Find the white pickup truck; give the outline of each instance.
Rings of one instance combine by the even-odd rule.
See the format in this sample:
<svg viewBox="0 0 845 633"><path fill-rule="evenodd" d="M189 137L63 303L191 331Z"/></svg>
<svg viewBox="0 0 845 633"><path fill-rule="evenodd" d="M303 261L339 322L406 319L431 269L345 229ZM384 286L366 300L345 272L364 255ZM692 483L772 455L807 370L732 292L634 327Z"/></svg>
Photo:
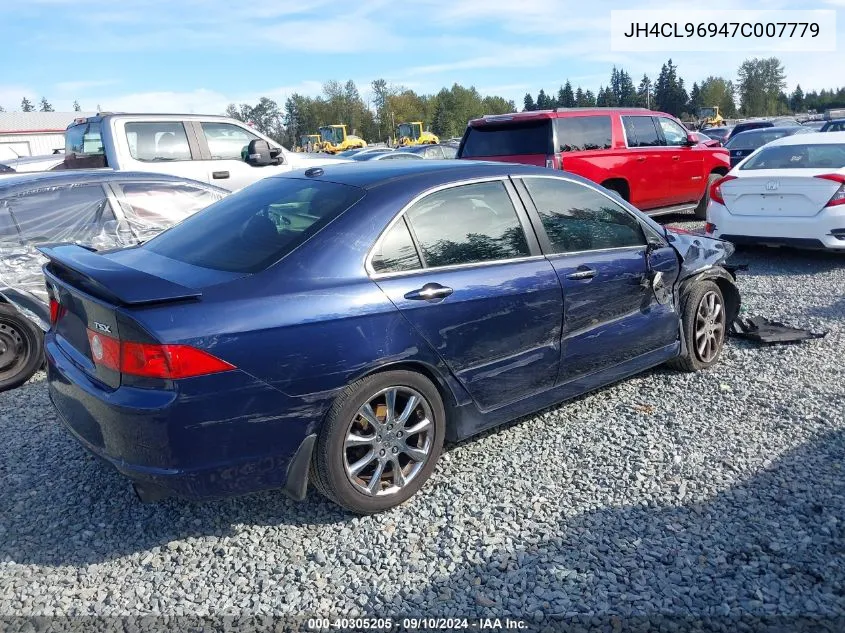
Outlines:
<svg viewBox="0 0 845 633"><path fill-rule="evenodd" d="M59 169L106 167L118 170L146 171L170 174L205 182L233 191L271 175L307 167L347 161L328 156L290 152L244 123L227 117L208 115L185 115L102 113L95 116L76 119L65 131L65 159Z"/></svg>

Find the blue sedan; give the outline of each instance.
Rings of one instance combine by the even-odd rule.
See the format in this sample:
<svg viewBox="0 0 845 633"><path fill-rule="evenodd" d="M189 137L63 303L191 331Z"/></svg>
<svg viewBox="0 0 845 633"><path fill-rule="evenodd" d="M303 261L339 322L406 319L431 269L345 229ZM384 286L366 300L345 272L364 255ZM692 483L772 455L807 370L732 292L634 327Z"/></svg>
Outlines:
<svg viewBox="0 0 845 633"><path fill-rule="evenodd" d="M444 161L380 161L328 166L265 179L221 201L136 248L99 254L75 245L45 246L47 284L51 299L51 327L45 339L50 397L66 426L83 445L128 476L144 502L169 496L202 499L280 487L296 499L304 499L309 485L353 512L372 514L410 499L431 475L444 445L667 362L682 370L699 371L715 364L741 301L728 259L731 244L697 235L670 232L601 187L571 174L523 165Z"/></svg>

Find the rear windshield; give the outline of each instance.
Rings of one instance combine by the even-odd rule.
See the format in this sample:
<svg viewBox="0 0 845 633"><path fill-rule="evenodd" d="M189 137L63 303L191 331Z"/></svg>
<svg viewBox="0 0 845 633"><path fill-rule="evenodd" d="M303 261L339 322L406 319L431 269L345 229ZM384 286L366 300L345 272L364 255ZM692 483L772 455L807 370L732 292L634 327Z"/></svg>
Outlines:
<svg viewBox="0 0 845 633"><path fill-rule="evenodd" d="M726 148L743 150L759 148L768 143L788 135L785 131L770 132L766 131L753 131L740 134L729 140L725 145Z"/></svg>
<svg viewBox="0 0 845 633"><path fill-rule="evenodd" d="M262 271L285 256L362 198L365 193L361 189L344 185L307 179L271 177L263 180L210 206L149 241L143 247L166 257L200 267L232 272L251 273Z"/></svg>
<svg viewBox="0 0 845 633"><path fill-rule="evenodd" d="M740 169L744 170L779 169L838 169L845 168L845 144L818 144L814 145L788 145L765 148L747 161Z"/></svg>
<svg viewBox="0 0 845 633"><path fill-rule="evenodd" d="M467 130L467 134L461 154L461 158L503 156L512 156L534 154L540 154L549 155L554 153L552 146L552 133L551 118L531 121L520 122L497 125L470 126Z"/></svg>
<svg viewBox="0 0 845 633"><path fill-rule="evenodd" d="M68 128L65 133L66 140L65 151L66 154L86 155L100 155L104 154L104 149L101 136L101 121L89 121L84 123L74 125Z"/></svg>

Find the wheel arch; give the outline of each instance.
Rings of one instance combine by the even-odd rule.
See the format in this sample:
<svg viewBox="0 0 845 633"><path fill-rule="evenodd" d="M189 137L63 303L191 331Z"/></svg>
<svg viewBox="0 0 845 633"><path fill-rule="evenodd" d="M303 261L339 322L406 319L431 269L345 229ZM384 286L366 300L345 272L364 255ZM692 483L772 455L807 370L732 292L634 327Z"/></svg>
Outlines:
<svg viewBox="0 0 845 633"><path fill-rule="evenodd" d="M441 398L446 413L445 428L447 441L456 437L459 424L459 408L472 401L457 381L450 375L446 376L442 369L420 360L401 360L372 367L355 377L356 380L378 374L393 371L409 371L421 374L429 380L436 388Z"/></svg>
<svg viewBox="0 0 845 633"><path fill-rule="evenodd" d="M615 191L626 201L630 202L630 184L625 178L619 177L613 177L603 180L600 184L607 189Z"/></svg>

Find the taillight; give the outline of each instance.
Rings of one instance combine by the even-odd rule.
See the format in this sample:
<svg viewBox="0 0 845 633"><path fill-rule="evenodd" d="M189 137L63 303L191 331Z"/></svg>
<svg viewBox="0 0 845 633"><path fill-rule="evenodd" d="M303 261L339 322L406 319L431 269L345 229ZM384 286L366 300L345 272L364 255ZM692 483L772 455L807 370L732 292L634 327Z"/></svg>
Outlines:
<svg viewBox="0 0 845 633"><path fill-rule="evenodd" d="M725 205L721 190L721 186L727 182L738 178L734 176L725 176L711 184L710 195L710 199L722 205Z"/></svg>
<svg viewBox="0 0 845 633"><path fill-rule="evenodd" d="M55 326L58 322L66 313L66 308L62 305L54 298L50 297L50 322L52 326Z"/></svg>
<svg viewBox="0 0 845 633"><path fill-rule="evenodd" d="M555 169L562 169L562 159L559 153L546 157L546 162L545 164L546 168Z"/></svg>
<svg viewBox="0 0 845 633"><path fill-rule="evenodd" d="M120 340L89 329L88 336L92 357L96 364L124 374L153 378L170 379L179 379L211 374L235 369L235 366L201 350L185 345L174 345L143 343Z"/></svg>
<svg viewBox="0 0 845 633"><path fill-rule="evenodd" d="M716 225L708 221L705 225L705 233L708 234L714 234L717 228Z"/></svg>
<svg viewBox="0 0 845 633"><path fill-rule="evenodd" d="M840 184L840 186L825 206L828 207L832 207L841 205L845 205L845 175L839 174L826 174L815 176L818 178L832 181Z"/></svg>

